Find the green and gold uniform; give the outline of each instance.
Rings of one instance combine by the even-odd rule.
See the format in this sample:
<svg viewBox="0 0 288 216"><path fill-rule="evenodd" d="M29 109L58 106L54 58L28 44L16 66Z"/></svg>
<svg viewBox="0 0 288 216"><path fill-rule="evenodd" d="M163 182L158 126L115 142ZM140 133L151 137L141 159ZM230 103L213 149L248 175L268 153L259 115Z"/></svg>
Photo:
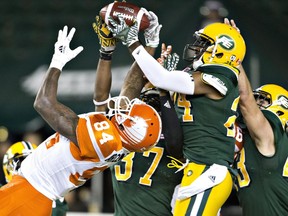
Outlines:
<svg viewBox="0 0 288 216"><path fill-rule="evenodd" d="M243 209L243 215L248 216L281 216L288 215L288 140L287 135L284 131L281 123L275 114L267 110L263 110L264 115L270 123L273 129L275 142L275 146L276 150L274 155L270 157L264 156L259 152L249 134L248 131L244 131L244 147L236 159L235 164L238 170L238 174L236 183L238 191L239 202Z"/></svg>
<svg viewBox="0 0 288 216"><path fill-rule="evenodd" d="M114 196L115 216L133 216L137 215L146 216L167 216L172 215L170 204L175 186L180 183L182 176L182 172L175 173L176 169L167 168L167 164L171 162L171 160L167 155L165 148L165 142L162 136L157 145L149 151L142 153L138 153L132 152L115 165L111 167Z"/></svg>
<svg viewBox="0 0 288 216"><path fill-rule="evenodd" d="M234 123L237 116L236 114L239 98L237 75L238 71L234 68L222 65L217 65L204 65L197 70L206 74L210 74L219 79L227 88L227 94L222 99L214 100L201 95L177 95L175 103L178 116L182 124L184 135L184 156L192 162L200 164L212 165L214 163L228 166L233 163L234 147L235 140L234 139L235 132Z"/></svg>
<svg viewBox="0 0 288 216"><path fill-rule="evenodd" d="M228 169L233 162L235 141L234 137L236 132L234 123L237 116L237 108L239 100L238 81L239 70L228 65L214 64L204 64L196 70L202 72L202 81L212 86L216 89L223 88L228 92L220 99L211 99L203 95L191 95L175 94L174 100L176 109L183 131L184 140L183 151L185 158L190 161L189 165L185 168L181 186L188 186L212 165L215 164L226 166ZM175 215L190 215L191 212L197 212L197 215L215 215L230 194L232 189L232 178L229 172L224 181L215 187L205 190L204 195L196 199L197 194L191 198L176 202ZM204 76L213 77L212 81L206 82ZM200 200L201 204L198 206Z"/></svg>

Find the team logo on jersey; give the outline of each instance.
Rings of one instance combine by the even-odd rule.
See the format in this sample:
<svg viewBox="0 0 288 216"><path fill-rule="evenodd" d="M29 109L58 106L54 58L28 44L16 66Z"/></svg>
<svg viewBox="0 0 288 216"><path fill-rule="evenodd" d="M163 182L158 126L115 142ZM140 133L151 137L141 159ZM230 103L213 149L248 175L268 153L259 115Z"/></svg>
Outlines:
<svg viewBox="0 0 288 216"><path fill-rule="evenodd" d="M230 37L226 35L221 35L220 37L219 35L218 42L218 43L223 49L230 50L234 48L235 44L234 40Z"/></svg>
<svg viewBox="0 0 288 216"><path fill-rule="evenodd" d="M215 183L216 177L217 176L213 176L211 175L207 177L213 182L214 183Z"/></svg>
<svg viewBox="0 0 288 216"><path fill-rule="evenodd" d="M284 109L288 109L288 100L286 96L282 95L278 98L278 101L279 105L283 107Z"/></svg>

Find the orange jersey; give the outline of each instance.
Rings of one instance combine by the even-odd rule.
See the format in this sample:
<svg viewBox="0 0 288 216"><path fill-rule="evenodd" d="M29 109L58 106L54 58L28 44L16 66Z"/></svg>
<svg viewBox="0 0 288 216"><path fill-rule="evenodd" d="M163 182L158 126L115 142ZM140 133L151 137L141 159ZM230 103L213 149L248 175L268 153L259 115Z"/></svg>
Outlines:
<svg viewBox="0 0 288 216"><path fill-rule="evenodd" d="M127 152L122 147L121 139L113 124L102 114L92 112L85 114L79 115L80 118L77 127L77 139L79 147L65 137L57 133L54 134L40 144L38 148L23 161L21 165L20 172L28 181L36 189L47 197L53 200L61 198L70 191L82 185L95 174L99 173L123 158Z"/></svg>

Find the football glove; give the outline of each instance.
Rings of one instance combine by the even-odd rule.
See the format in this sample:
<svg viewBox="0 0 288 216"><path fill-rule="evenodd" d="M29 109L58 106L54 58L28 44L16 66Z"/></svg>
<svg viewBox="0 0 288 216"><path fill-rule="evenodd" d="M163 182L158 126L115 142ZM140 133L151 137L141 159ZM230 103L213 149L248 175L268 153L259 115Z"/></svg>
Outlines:
<svg viewBox="0 0 288 216"><path fill-rule="evenodd" d="M54 46L54 53L49 67L51 68L52 67L57 68L62 71L62 69L65 65L68 62L75 57L83 50L83 49L82 45L73 50L71 50L69 46L72 39L76 30L75 27L71 29L68 35L67 36L68 31L68 27L64 26L63 30L59 30L58 35L57 41Z"/></svg>
<svg viewBox="0 0 288 216"><path fill-rule="evenodd" d="M166 70L171 71L176 70L179 60L179 55L175 53L171 54L172 50L172 46L170 45L166 46L163 42L161 49L161 56L157 60Z"/></svg>
<svg viewBox="0 0 288 216"><path fill-rule="evenodd" d="M133 25L130 27L127 25L123 17L124 16L118 15L119 23L119 25L111 16L107 18L110 21L111 25L108 25L107 28L112 32L114 37L119 39L120 41L121 39L122 44L127 46L128 47L137 41L138 41L138 24L136 20Z"/></svg>
<svg viewBox="0 0 288 216"><path fill-rule="evenodd" d="M146 46L157 48L159 44L160 40L160 36L159 38L161 27L162 29L162 25L159 24L157 15L151 11L148 12L145 8L141 8L148 17L150 24L148 28L144 30L144 36L146 44Z"/></svg>
<svg viewBox="0 0 288 216"><path fill-rule="evenodd" d="M169 71L173 71L176 70L179 60L179 55L176 53L171 54L173 55L169 54L165 59L163 65L164 68Z"/></svg>
<svg viewBox="0 0 288 216"><path fill-rule="evenodd" d="M96 16L95 18L96 22L92 23L92 26L94 30L98 37L100 46L101 46L100 51L100 53L111 54L112 54L116 47L116 38L114 38L112 33L111 33L107 27L106 23L102 20L100 16Z"/></svg>

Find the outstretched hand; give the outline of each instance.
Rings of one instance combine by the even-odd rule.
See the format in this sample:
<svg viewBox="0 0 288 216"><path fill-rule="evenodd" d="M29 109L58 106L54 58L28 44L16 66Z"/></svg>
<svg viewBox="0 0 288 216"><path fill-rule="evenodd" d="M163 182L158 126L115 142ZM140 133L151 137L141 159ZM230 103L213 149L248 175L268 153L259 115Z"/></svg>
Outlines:
<svg viewBox="0 0 288 216"><path fill-rule="evenodd" d="M122 41L122 44L127 46L128 47L130 46L137 41L138 41L138 24L136 20L135 20L134 24L130 27L127 25L124 19L121 15L118 15L119 23L110 16L108 18L110 25L107 26L108 29L112 32L114 37L117 38Z"/></svg>
<svg viewBox="0 0 288 216"><path fill-rule="evenodd" d="M172 52L172 46L170 45L166 46L163 42L162 44L161 51L161 56L157 60L166 70L171 71L176 70L179 60L179 55L176 53L171 54Z"/></svg>
<svg viewBox="0 0 288 216"><path fill-rule="evenodd" d="M228 18L224 18L224 23L233 27L234 28L240 33L240 30L236 25L235 21L232 19L231 18L230 22Z"/></svg>
<svg viewBox="0 0 288 216"><path fill-rule="evenodd" d="M100 52L103 52L107 54L112 54L116 47L116 38L114 38L112 33L111 33L107 27L106 23L104 22L100 16L96 16L95 18L95 22L91 24L93 28L98 37L100 46L101 46Z"/></svg>
<svg viewBox="0 0 288 216"><path fill-rule="evenodd" d="M68 27L64 26L63 30L59 30L58 35L57 41L54 46L54 52L51 63L50 64L50 68L54 67L60 70L64 67L67 62L74 58L83 50L83 49L82 45L73 50L70 49L70 42L72 39L76 30L73 26L68 35Z"/></svg>
<svg viewBox="0 0 288 216"><path fill-rule="evenodd" d="M151 11L148 12L145 8L141 8L148 17L150 24L148 28L144 30L144 34L146 45L147 46L154 48L157 48L159 44L160 40L160 31L162 27L161 23L160 25L159 23L157 15Z"/></svg>

